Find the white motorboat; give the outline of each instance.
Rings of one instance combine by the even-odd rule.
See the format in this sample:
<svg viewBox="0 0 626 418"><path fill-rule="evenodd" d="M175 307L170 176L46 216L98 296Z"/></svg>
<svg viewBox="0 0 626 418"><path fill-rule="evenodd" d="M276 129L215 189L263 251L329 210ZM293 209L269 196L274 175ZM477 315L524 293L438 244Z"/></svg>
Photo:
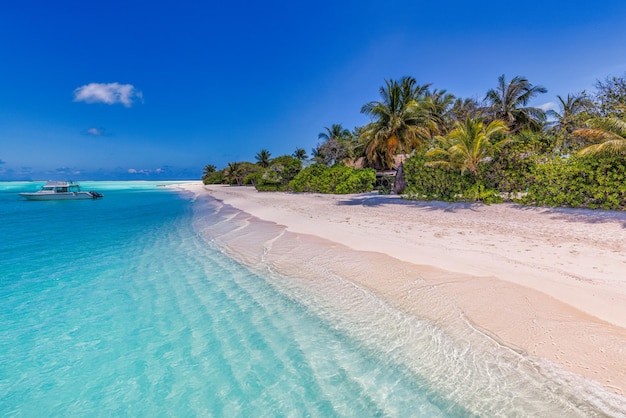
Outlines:
<svg viewBox="0 0 626 418"><path fill-rule="evenodd" d="M73 182L59 181L48 181L38 192L24 192L20 193L21 196L29 200L78 200L103 198L103 195L97 192L91 191L81 191L79 185Z"/></svg>

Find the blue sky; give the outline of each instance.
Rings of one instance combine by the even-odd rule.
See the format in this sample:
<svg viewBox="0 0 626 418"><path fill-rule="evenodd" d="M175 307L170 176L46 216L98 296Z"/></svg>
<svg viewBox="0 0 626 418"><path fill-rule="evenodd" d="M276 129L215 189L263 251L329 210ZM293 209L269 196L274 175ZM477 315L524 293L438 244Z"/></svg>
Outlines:
<svg viewBox="0 0 626 418"><path fill-rule="evenodd" d="M0 11L0 180L25 179L119 179L198 178L208 162L221 168L233 161L254 161L254 155L264 147L274 156L292 153L298 146L310 152L323 128L338 122L350 129L370 121L359 112L362 104L379 98L378 91L384 80L408 75L458 96L482 99L502 73L509 79L519 74L548 89L533 105L547 105L562 96L584 90L592 91L595 80L626 73L626 1L571 1L378 1L188 1L21 1L5 2Z"/></svg>

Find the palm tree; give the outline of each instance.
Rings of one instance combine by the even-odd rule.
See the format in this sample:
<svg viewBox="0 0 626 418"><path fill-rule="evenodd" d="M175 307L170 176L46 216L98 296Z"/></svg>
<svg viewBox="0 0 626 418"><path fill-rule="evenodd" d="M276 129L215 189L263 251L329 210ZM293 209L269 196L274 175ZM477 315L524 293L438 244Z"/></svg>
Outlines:
<svg viewBox="0 0 626 418"><path fill-rule="evenodd" d="M431 150L426 154L432 157L439 158L439 160L428 163L428 165L438 166L449 166L461 169L461 173L468 169L476 178L478 175L478 168L480 163L491 155L493 149L502 145L509 140L504 139L493 145L492 141L495 137L506 133L508 129L504 121L499 120L495 120L485 126L481 118L473 119L468 116L464 123L460 122L456 122L453 129L445 136L437 136L440 147Z"/></svg>
<svg viewBox="0 0 626 418"><path fill-rule="evenodd" d="M449 111L449 116L447 119L448 124L447 129L450 130L456 121L465 121L469 117L474 118L478 118L481 114L481 108L479 103L476 99L470 98L463 99L461 98L457 98L452 105Z"/></svg>
<svg viewBox="0 0 626 418"><path fill-rule="evenodd" d="M555 119L553 123L552 130L556 132L560 137L561 147L565 150L569 149L570 145L568 142L571 133L576 130L576 125L580 126L581 116L592 109L593 105L591 100L584 91L580 93L572 95L568 94L566 100L557 94L559 102L559 111L549 110L547 114Z"/></svg>
<svg viewBox="0 0 626 418"><path fill-rule="evenodd" d="M353 158L357 147L356 141L353 135L349 130L344 128L341 124L334 124L329 128L325 126L325 132L319 133L318 138L325 141L317 146L317 156L319 161L326 165L331 166L347 158Z"/></svg>
<svg viewBox="0 0 626 418"><path fill-rule="evenodd" d="M303 161L307 159L307 155L306 150L305 150L302 148L296 148L296 149L292 155L295 158L301 161Z"/></svg>
<svg viewBox="0 0 626 418"><path fill-rule="evenodd" d="M320 145L318 144L316 147L311 149L311 157L314 162L319 164L322 163L322 157L320 149Z"/></svg>
<svg viewBox="0 0 626 418"><path fill-rule="evenodd" d="M212 177L214 177L214 173L216 173L216 166L212 164L209 164L204 167L202 177L202 181L204 182L206 181L207 183L211 181L212 180L208 180Z"/></svg>
<svg viewBox="0 0 626 418"><path fill-rule="evenodd" d="M388 168L392 167L394 155L399 152L409 153L415 149L424 146L430 139L430 132L437 127L422 100L417 100L426 90L427 86L415 86L415 78L405 77L399 82L392 80L385 80L385 86L380 87L380 94L382 101L373 101L366 104L362 107L361 112L368 115L373 121L362 129L361 138L365 146L365 158L370 164Z"/></svg>
<svg viewBox="0 0 626 418"><path fill-rule="evenodd" d="M216 171L216 166L212 164L209 164L205 166L203 170L203 175L202 177L204 178L208 176Z"/></svg>
<svg viewBox="0 0 626 418"><path fill-rule="evenodd" d="M412 101L420 101L426 96L430 94L429 92L430 84L419 85L416 80L412 77L408 77L404 76L400 81L400 85L402 90L400 95L403 97L405 104L407 104Z"/></svg>
<svg viewBox="0 0 626 418"><path fill-rule="evenodd" d="M264 168L266 168L270 165L270 161L271 155L269 151L265 149L263 149L255 155L255 159L257 160L257 164Z"/></svg>
<svg viewBox="0 0 626 418"><path fill-rule="evenodd" d="M485 100L489 106L489 110L492 120L499 119L505 121L511 132L516 132L522 129L528 129L536 131L540 130L545 120L545 112L539 108L526 106L530 100L541 93L546 93L548 90L541 86L533 86L525 77L517 76L507 83L504 74L498 78L498 85L496 89L489 90L486 95Z"/></svg>
<svg viewBox="0 0 626 418"><path fill-rule="evenodd" d="M444 134L447 132L447 121L449 118L449 113L451 112L455 97L451 94L447 93L446 90L438 90L436 89L431 92L427 90L424 95L425 104L435 125L431 135L433 136Z"/></svg>
<svg viewBox="0 0 626 418"><path fill-rule="evenodd" d="M578 155L598 154L621 155L626 156L626 121L616 117L601 117L592 119L587 122L588 127L579 129L572 132L572 136L578 136L595 143L584 148L579 151Z"/></svg>
<svg viewBox="0 0 626 418"><path fill-rule="evenodd" d="M333 139L335 139L339 141L343 140L347 138L351 135L349 130L345 129L341 124L332 124L330 128L324 127L326 132L318 133L318 139L322 139L326 141Z"/></svg>
<svg viewBox="0 0 626 418"><path fill-rule="evenodd" d="M241 185L243 179L241 171L241 163L237 162L228 163L228 166L225 171L225 176L228 180L231 185L234 179L237 185Z"/></svg>

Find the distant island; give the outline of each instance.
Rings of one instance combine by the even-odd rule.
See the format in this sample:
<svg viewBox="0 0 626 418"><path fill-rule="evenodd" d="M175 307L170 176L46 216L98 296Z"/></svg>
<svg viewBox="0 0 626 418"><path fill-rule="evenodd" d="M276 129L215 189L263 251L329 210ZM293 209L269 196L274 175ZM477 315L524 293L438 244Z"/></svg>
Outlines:
<svg viewBox="0 0 626 418"><path fill-rule="evenodd" d="M430 84L419 85L414 77L385 81L379 90L380 99L362 105L361 112L370 117L371 122L350 131L338 123L324 128L318 137L320 141L309 157L303 148L296 148L293 154L272 158L270 151L263 149L256 154L254 162L243 161L233 162L221 170L210 164L204 168L203 179L204 184L252 185L261 191L286 191L346 194L378 190L380 194L397 193L409 199L482 202L515 201L530 205L596 208L626 210L626 75L597 80L591 93L584 91L557 97L559 102L548 108L530 106L531 100L546 92L546 88L530 83L525 77L517 76L509 80L503 75L498 78L496 87L488 91L483 99L458 98L444 90L432 89Z"/></svg>

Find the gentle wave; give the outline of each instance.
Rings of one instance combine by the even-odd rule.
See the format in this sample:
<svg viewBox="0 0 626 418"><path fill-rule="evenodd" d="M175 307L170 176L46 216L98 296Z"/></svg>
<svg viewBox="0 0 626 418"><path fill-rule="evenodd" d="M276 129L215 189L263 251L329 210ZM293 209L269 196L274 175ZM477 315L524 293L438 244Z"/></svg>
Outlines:
<svg viewBox="0 0 626 418"><path fill-rule="evenodd" d="M87 187L107 191L103 200L82 202L26 202L17 197L18 187L0 185L0 324L0 414L4 416L340 416L564 416L619 416L617 400L595 387L498 344L468 324L426 284L410 301L423 303L424 316L407 313L350 276L361 276L381 263L372 256L331 248L327 242L302 242L275 225L259 222L212 199L190 199L156 183L98 182ZM387 266L386 274L416 274L408 266Z"/></svg>
<svg viewBox="0 0 626 418"><path fill-rule="evenodd" d="M521 353L494 340L465 319L461 313L420 277L418 268L382 255L355 252L332 243L288 233L282 227L254 219L216 201L209 201L204 210L211 213L210 221L197 221L196 227L207 239L256 271L265 272L275 287L319 317L337 332L358 343L366 353L375 357L388 368L402 370L418 384L420 391L436 402L455 405L471 415L488 416L620 416L626 408L626 400L607 391L596 383L570 373L547 361ZM394 276L411 277L416 285L406 290L417 315L405 312L402 307L391 304L366 286L369 277L386 277L391 281Z"/></svg>

